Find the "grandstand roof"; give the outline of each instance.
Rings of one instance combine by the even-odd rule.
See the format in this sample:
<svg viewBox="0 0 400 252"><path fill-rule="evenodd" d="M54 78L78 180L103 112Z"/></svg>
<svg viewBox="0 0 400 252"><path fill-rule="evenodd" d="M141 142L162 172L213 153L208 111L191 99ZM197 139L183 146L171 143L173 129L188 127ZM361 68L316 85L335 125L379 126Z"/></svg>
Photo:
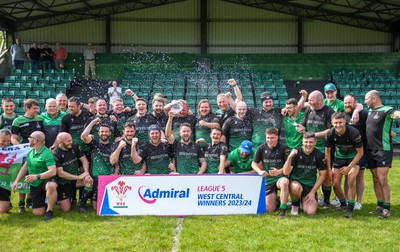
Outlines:
<svg viewBox="0 0 400 252"><path fill-rule="evenodd" d="M36 28L95 18L101 18L110 15L168 4L188 0L0 0L0 26L13 31L19 31ZM223 1L292 15L305 18L313 19L376 30L390 32L394 24L400 22L400 0L381 0L377 1L365 0L288 0L284 1L278 0L221 0Z"/></svg>

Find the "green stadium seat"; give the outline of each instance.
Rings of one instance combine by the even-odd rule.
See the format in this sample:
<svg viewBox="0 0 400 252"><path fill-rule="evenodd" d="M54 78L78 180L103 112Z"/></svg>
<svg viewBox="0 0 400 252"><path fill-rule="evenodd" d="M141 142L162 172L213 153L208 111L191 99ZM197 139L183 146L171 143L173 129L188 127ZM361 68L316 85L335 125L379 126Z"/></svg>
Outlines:
<svg viewBox="0 0 400 252"><path fill-rule="evenodd" d="M31 91L32 89L33 84L29 82L24 82L26 83L21 83L21 87L20 85L19 90Z"/></svg>
<svg viewBox="0 0 400 252"><path fill-rule="evenodd" d="M59 76L57 77L50 77L49 82L52 84L59 84L61 82L61 78Z"/></svg>
<svg viewBox="0 0 400 252"><path fill-rule="evenodd" d="M25 114L25 109L22 105L22 107L15 107L15 113L21 116Z"/></svg>
<svg viewBox="0 0 400 252"><path fill-rule="evenodd" d="M53 76L57 78L57 77L62 78L64 77L65 70L63 69L57 69L54 71L54 75Z"/></svg>
<svg viewBox="0 0 400 252"><path fill-rule="evenodd" d="M39 77L43 75L43 70L41 69L36 69L38 70L33 70L32 72L32 76L34 76Z"/></svg>
<svg viewBox="0 0 400 252"><path fill-rule="evenodd" d="M38 80L38 76L27 76L26 81L27 82L37 82Z"/></svg>
<svg viewBox="0 0 400 252"><path fill-rule="evenodd" d="M32 74L32 70L28 69L24 69L23 71L22 69L21 76L31 76Z"/></svg>
<svg viewBox="0 0 400 252"><path fill-rule="evenodd" d="M275 83L276 89L277 92L284 91L286 91L286 87L283 83L283 82L279 84Z"/></svg>
<svg viewBox="0 0 400 252"><path fill-rule="evenodd" d="M48 83L43 83L39 82L40 83L36 83L32 88L33 91L44 91L45 84L46 85L49 83L47 82Z"/></svg>
<svg viewBox="0 0 400 252"><path fill-rule="evenodd" d="M19 91L20 89L21 83L17 82L14 83L8 87L8 90L10 91L14 90L12 91Z"/></svg>
<svg viewBox="0 0 400 252"><path fill-rule="evenodd" d="M52 83L49 83L45 85L44 88L45 91L55 91L56 84Z"/></svg>
<svg viewBox="0 0 400 252"><path fill-rule="evenodd" d="M15 82L16 78L16 76L11 75L13 76L8 75L6 76L5 77L4 81L7 82Z"/></svg>
<svg viewBox="0 0 400 252"><path fill-rule="evenodd" d="M27 76L18 76L15 78L15 82L26 82L27 78Z"/></svg>
<svg viewBox="0 0 400 252"><path fill-rule="evenodd" d="M14 82L5 82L0 85L0 89L3 90L8 91L11 85L12 87L14 84Z"/></svg>
<svg viewBox="0 0 400 252"><path fill-rule="evenodd" d="M14 98L16 91L12 90L10 92L10 90L4 93L5 98L6 97Z"/></svg>
<svg viewBox="0 0 400 252"><path fill-rule="evenodd" d="M11 73L13 74L11 75L21 75L22 71L21 69L12 69Z"/></svg>
<svg viewBox="0 0 400 252"><path fill-rule="evenodd" d="M27 91L16 91L14 95L14 98L19 99L23 99L27 98Z"/></svg>
<svg viewBox="0 0 400 252"><path fill-rule="evenodd" d="M45 91L39 91L35 90L37 91L32 91L28 92L27 97L34 99L45 98L40 96L46 93Z"/></svg>
<svg viewBox="0 0 400 252"><path fill-rule="evenodd" d="M43 75L45 77L50 77L54 76L54 69L46 69L48 70L44 70Z"/></svg>

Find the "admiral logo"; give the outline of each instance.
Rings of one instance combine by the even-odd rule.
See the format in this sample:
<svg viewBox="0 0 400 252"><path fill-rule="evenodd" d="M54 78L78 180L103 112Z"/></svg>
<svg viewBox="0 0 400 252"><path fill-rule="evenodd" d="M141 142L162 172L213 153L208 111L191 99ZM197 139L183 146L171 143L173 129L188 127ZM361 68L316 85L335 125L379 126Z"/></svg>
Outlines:
<svg viewBox="0 0 400 252"><path fill-rule="evenodd" d="M160 188L153 190L150 187L146 186L141 186L138 190L138 194L141 200L146 203L149 204L153 204L158 200L156 199L185 198L189 198L190 188L186 188L186 190L177 190L173 188L169 190L160 190Z"/></svg>

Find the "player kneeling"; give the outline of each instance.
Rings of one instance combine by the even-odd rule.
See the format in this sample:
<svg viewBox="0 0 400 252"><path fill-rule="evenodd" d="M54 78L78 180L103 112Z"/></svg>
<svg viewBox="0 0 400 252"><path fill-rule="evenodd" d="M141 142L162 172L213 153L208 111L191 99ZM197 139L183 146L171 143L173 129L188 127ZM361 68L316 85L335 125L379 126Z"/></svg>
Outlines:
<svg viewBox="0 0 400 252"><path fill-rule="evenodd" d="M289 155L283 167L283 173L288 176L290 180L289 191L292 202L292 206L291 215L298 215L299 206L302 201L303 211L307 214L316 214L318 204L317 201L317 189L321 186L327 175L325 155L315 148L316 141L314 133L310 132L306 132L303 136L302 145L304 146L293 149ZM319 172L319 176L317 180L317 169Z"/></svg>

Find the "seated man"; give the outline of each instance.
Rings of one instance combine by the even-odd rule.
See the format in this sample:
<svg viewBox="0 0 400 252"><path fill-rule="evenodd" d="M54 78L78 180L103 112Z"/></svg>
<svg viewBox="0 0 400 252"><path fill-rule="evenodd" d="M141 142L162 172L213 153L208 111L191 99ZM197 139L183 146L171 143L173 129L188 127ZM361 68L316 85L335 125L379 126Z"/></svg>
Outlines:
<svg viewBox="0 0 400 252"><path fill-rule="evenodd" d="M313 132L306 132L304 135L302 140L303 146L293 149L289 155L284 165L283 170L284 174L290 178L290 183L289 190L292 201L292 208L291 215L297 215L301 200L303 207L303 211L308 214L315 214L318 206L317 199L317 189L321 186L327 175L327 171L326 162L324 154L315 148L316 142L315 136ZM317 180L317 169L319 172L319 176Z"/></svg>
<svg viewBox="0 0 400 252"><path fill-rule="evenodd" d="M231 172L234 173L248 174L255 173L251 166L252 160L254 156L256 151L252 147L252 142L248 141L249 140L244 140L239 147L230 152L228 156L227 160L225 163L225 167L229 167L230 166L232 167Z"/></svg>
<svg viewBox="0 0 400 252"><path fill-rule="evenodd" d="M279 189L281 191L280 195L279 218L285 218L286 208L289 192L289 179L284 175L282 167L290 150L283 144L278 141L278 129L274 128L268 128L266 131L266 143L262 144L257 150L252 162L252 168L261 176L265 177L266 191L266 202L267 212L272 212L276 210L278 196L277 193Z"/></svg>
<svg viewBox="0 0 400 252"><path fill-rule="evenodd" d="M68 212L71 207L71 198L76 191L74 189L77 187L84 187L81 196L79 211L83 213L89 213L85 205L87 200L91 195L93 187L93 180L89 174L89 163L85 154L77 143L74 143L70 134L62 131L57 137L57 141L59 144L53 151L54 158L56 162L58 181L58 186L57 190L59 203L60 207L63 212ZM82 163L83 172L80 167L79 160ZM81 203L85 201L85 204Z"/></svg>

